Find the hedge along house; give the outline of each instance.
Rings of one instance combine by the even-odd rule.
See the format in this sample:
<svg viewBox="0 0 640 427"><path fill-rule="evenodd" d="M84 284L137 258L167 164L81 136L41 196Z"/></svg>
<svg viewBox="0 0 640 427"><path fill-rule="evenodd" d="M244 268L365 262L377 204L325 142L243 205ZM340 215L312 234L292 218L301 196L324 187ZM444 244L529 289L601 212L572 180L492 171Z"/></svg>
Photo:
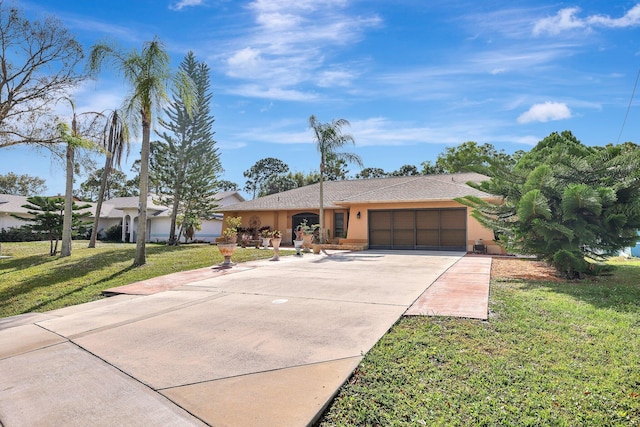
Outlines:
<svg viewBox="0 0 640 427"><path fill-rule="evenodd" d="M493 231L485 228L471 216L471 210L457 202L455 198L471 195L494 201L494 196L471 188L466 182L480 182L488 177L475 173L414 176L324 182L325 231L328 242L350 248L357 247L375 249L407 250L408 249L472 251L475 243L481 238L489 253L503 253L502 248L495 244ZM227 216L242 216L242 227L270 226L283 232L283 242L292 242L295 228L305 219L311 224L319 224L319 183L223 207L219 210Z"/></svg>

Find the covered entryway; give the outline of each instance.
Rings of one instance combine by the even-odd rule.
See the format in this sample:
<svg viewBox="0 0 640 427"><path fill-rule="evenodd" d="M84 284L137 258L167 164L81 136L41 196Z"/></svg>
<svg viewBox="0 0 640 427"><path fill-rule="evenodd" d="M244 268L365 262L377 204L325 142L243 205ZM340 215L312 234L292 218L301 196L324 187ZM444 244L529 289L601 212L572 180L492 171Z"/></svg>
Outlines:
<svg viewBox="0 0 640 427"><path fill-rule="evenodd" d="M444 208L440 209L409 209L387 210L368 210L369 240L369 249L410 249L466 251L467 243L467 213L466 208Z"/></svg>
<svg viewBox="0 0 640 427"><path fill-rule="evenodd" d="M319 215L315 213L307 212L299 213L292 216L292 243L295 238L295 231L299 225L303 223L306 219L308 227L319 223Z"/></svg>

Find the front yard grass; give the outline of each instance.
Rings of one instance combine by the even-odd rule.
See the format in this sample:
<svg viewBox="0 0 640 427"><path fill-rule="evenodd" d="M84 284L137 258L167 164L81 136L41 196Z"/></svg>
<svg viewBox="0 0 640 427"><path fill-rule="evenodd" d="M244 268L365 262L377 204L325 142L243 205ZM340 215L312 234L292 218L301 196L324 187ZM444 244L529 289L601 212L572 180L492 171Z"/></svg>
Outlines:
<svg viewBox="0 0 640 427"><path fill-rule="evenodd" d="M401 319L364 358L352 378L343 388L320 422L320 426L573 426L640 426L640 261L620 262L613 275L574 282L543 282L512 280L493 280L491 289L489 322L464 319L415 317Z"/></svg>
<svg viewBox="0 0 640 427"><path fill-rule="evenodd" d="M223 258L215 246L207 244L191 244L176 246L167 246L163 244L147 244L147 264L137 268L132 268L135 252L135 244L109 243L98 242L95 249L87 249L88 241L74 241L71 257L49 256L49 241L43 242L11 243L2 243L2 256L11 256L0 260L0 318L34 311L41 312L100 299L102 290L180 271L216 265L222 262ZM239 262L272 257L273 251L250 248L246 249L238 248L232 258L234 262ZM295 253L283 249L280 254Z"/></svg>

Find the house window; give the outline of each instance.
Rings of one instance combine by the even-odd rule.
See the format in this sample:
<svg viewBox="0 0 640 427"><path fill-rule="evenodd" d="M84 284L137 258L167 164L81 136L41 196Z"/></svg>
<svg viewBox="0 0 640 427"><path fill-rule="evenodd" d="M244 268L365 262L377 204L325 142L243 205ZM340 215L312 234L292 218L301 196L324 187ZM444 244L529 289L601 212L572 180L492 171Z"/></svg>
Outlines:
<svg viewBox="0 0 640 427"><path fill-rule="evenodd" d="M335 213L334 216L334 237L337 238L343 238L345 237L344 233L345 229L345 226L344 213Z"/></svg>

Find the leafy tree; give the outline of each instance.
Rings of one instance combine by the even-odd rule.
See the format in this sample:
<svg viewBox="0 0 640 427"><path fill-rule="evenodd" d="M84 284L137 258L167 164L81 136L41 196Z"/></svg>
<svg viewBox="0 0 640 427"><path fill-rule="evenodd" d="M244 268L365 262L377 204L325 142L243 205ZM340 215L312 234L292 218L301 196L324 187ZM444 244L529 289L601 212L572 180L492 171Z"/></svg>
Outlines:
<svg viewBox="0 0 640 427"><path fill-rule="evenodd" d="M355 176L356 179L361 179L382 178L386 177L389 175L381 168L372 168L368 167L363 169L357 174Z"/></svg>
<svg viewBox="0 0 640 427"><path fill-rule="evenodd" d="M14 215L16 218L33 223L30 227L34 232L45 233L50 241L50 255L53 256L57 254L58 241L62 237L65 200L63 197L55 197L51 198L42 196L35 196L27 198L28 204L21 206L27 209L32 218L24 218ZM89 216L90 212L79 213L78 210L90 208L90 205L85 205L79 206L74 203L72 206L72 229L78 231L84 223L83 219Z"/></svg>
<svg viewBox="0 0 640 427"><path fill-rule="evenodd" d="M129 150L129 130L128 125L118 110L113 110L106 118L102 140L102 145L105 151L105 164L101 171L100 181L97 198L96 213L88 247L95 248L97 238L98 228L102 206L109 183L108 181L114 165L120 167L122 155L125 150L128 156Z"/></svg>
<svg viewBox="0 0 640 427"><path fill-rule="evenodd" d="M633 246L638 238L637 231L640 227L640 149L629 144L588 147L580 143L568 130L560 134L553 133L541 141L528 153L522 155L514 166L499 158L491 160L488 170L490 180L472 186L499 197L500 201L489 202L472 196L457 200L475 209L473 215L484 225L494 230L500 238L498 242L511 252L538 255L571 279L597 268L586 261L585 257L601 260L625 247Z"/></svg>
<svg viewBox="0 0 640 427"><path fill-rule="evenodd" d="M117 197L129 197L138 195L135 189L127 186L127 177L125 173L114 168L109 174L106 181L104 193L104 200L108 200ZM80 183L80 189L77 193L78 197L86 201L93 202L97 201L100 193L101 181L104 174L104 168L100 168L91 173L84 182Z"/></svg>
<svg viewBox="0 0 640 427"><path fill-rule="evenodd" d="M131 89L125 108L130 117L137 115L142 125L142 139L139 196L140 213L138 219L139 226L136 244L136 252L133 266L140 266L146 264L147 216L147 204L149 184L150 131L153 120L153 114L167 99L167 84L171 76L169 69L170 58L162 42L156 38L152 41L144 43L141 51L133 50L128 52L124 52L106 43L100 43L92 47L90 57L90 70L95 73L101 69L105 60L110 61L109 66L121 73ZM193 95L193 86L191 81L180 73L176 79L175 83L179 91L183 92L186 100ZM190 101L187 105L191 111Z"/></svg>
<svg viewBox="0 0 640 427"><path fill-rule="evenodd" d="M343 133L341 129L351 124L345 119L335 119L329 123L320 123L313 114L309 118L309 126L313 131L316 147L320 155L319 205L319 225L320 243L324 243L325 239L324 226L324 203L323 184L325 173L325 168L327 159L332 159L355 163L362 167L362 159L357 155L352 153L336 151L348 143L356 144L352 135Z"/></svg>
<svg viewBox="0 0 640 427"><path fill-rule="evenodd" d="M271 177L262 185L260 190L259 197L282 192L296 188L298 188L298 183L291 173L290 171L288 175L275 175Z"/></svg>
<svg viewBox="0 0 640 427"><path fill-rule="evenodd" d="M195 89L195 98L186 100L182 91L174 89L171 103L164 110L167 120L161 120L161 125L167 130L160 134L161 140L153 143L150 170L153 181L158 184L158 196L161 204L170 205L172 209L169 244L178 244L180 233L176 237L176 226L178 214L189 220L186 224L194 226L193 218L211 217L217 207L216 201L211 197L218 188L217 180L222 170L212 128L214 120L209 107L212 97L210 90L209 67L204 63L198 62L193 53L189 51L180 66L181 72L192 79ZM192 112L188 107L192 101Z"/></svg>
<svg viewBox="0 0 640 427"><path fill-rule="evenodd" d="M236 183L226 180L218 180L218 190L221 191L239 191L239 187Z"/></svg>
<svg viewBox="0 0 640 427"><path fill-rule="evenodd" d="M424 161L421 163L422 169L420 172L420 175L425 175L440 174L444 172L442 169L435 164L432 164L431 161Z"/></svg>
<svg viewBox="0 0 640 427"><path fill-rule="evenodd" d="M17 175L14 173L10 172L5 175L0 175L0 194L5 194L27 196L32 196L45 193L47 189L44 178L35 177L25 174L21 175Z"/></svg>
<svg viewBox="0 0 640 427"><path fill-rule="evenodd" d="M287 176L296 181L297 187L301 187L319 182L320 178L319 172L313 171L305 175L301 172L296 172L294 173L290 172Z"/></svg>
<svg viewBox="0 0 640 427"><path fill-rule="evenodd" d="M420 175L420 174L416 166L407 164L402 166L397 170L390 173L390 176L413 176Z"/></svg>
<svg viewBox="0 0 640 427"><path fill-rule="evenodd" d="M277 158L269 157L258 161L249 169L243 173L244 177L247 178L246 184L244 190L252 194L252 197L255 198L257 194L261 193L263 187L272 176L286 174L289 170L289 166Z"/></svg>
<svg viewBox="0 0 640 427"><path fill-rule="evenodd" d="M343 159L330 154L325 160L325 168L324 179L327 181L334 181L345 180L348 178L349 170L347 169L348 163Z"/></svg>
<svg viewBox="0 0 640 427"><path fill-rule="evenodd" d="M498 152L493 145L487 143L480 145L473 141L469 141L454 147L449 147L437 157L435 168L439 171L446 173L452 173L473 171L474 172L485 173L491 162L497 159L504 162L511 163L512 161L511 157L502 150Z"/></svg>
<svg viewBox="0 0 640 427"><path fill-rule="evenodd" d="M73 70L83 57L81 46L63 26L59 21L50 16L42 21L28 21L17 8L6 5L4 1L0 0L0 148L25 143L42 144L59 142L59 135L50 123L55 122L53 109L57 100L84 78Z"/></svg>

